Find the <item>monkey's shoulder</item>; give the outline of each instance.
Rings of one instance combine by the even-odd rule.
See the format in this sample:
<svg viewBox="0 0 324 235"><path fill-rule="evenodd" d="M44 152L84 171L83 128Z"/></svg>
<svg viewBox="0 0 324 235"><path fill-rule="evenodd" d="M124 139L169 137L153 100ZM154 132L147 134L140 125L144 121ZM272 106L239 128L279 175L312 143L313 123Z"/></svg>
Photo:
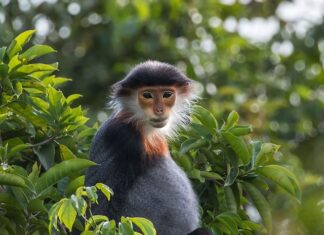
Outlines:
<svg viewBox="0 0 324 235"><path fill-rule="evenodd" d="M92 144L92 148L91 152L103 151L106 152L112 152L116 153L120 152L122 153L126 151L133 151L133 153L137 153L141 151L140 140L141 139L140 134L131 123L118 122L115 118L111 118L104 123L99 129L93 140Z"/></svg>

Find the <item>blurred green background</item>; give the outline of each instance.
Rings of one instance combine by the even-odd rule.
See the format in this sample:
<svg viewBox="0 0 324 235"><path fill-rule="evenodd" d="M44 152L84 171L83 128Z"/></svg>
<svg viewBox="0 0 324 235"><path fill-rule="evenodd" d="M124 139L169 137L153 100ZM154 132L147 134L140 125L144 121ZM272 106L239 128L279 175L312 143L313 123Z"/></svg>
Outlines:
<svg viewBox="0 0 324 235"><path fill-rule="evenodd" d="M34 28L38 31L33 43L45 43L51 45L58 51L49 61L57 60L61 63L58 75L74 79L66 86L60 88L67 94L79 93L84 96L79 102L88 109L92 121L104 121L109 115L106 105L111 84L123 78L133 65L148 59L160 60L176 65L191 78L199 82L202 100L201 104L210 109L221 121L232 109L237 110L245 123L251 123L255 129L253 139L269 140L282 146L276 159L286 163L298 176L302 184L303 196L301 205L284 193L268 196L271 200L274 224L274 234L281 235L309 234L320 235L324 234L324 214L323 210L324 188L324 57L324 0L267 1L263 0L161 0L118 0L114 1L84 0L67 1L49 0L0 0L0 45L7 45L18 33L28 29ZM261 218L251 207L250 215L257 221Z"/></svg>

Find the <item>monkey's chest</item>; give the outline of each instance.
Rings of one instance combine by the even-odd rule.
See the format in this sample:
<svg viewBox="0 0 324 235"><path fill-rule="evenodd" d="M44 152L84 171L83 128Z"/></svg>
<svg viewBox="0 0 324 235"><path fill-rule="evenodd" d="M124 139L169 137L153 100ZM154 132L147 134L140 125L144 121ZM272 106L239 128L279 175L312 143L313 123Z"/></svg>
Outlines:
<svg viewBox="0 0 324 235"><path fill-rule="evenodd" d="M161 235L166 234L178 234L176 235L187 234L199 226L199 219L198 204L196 196L188 179L184 172L178 167L170 157L162 159L144 174L135 181L131 190L127 192L126 200L123 206L122 214L126 216L130 216L145 217L151 220L154 224L157 230L157 234Z"/></svg>

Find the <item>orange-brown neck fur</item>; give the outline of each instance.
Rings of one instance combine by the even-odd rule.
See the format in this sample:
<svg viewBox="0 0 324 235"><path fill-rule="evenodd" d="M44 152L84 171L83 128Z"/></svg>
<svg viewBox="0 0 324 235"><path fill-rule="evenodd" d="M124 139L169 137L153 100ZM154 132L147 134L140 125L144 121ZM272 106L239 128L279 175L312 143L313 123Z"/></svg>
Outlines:
<svg viewBox="0 0 324 235"><path fill-rule="evenodd" d="M164 157L168 155L169 151L167 141L165 137L161 134L152 134L148 136L146 133L144 133L143 127L136 122L133 122L134 127L139 131L140 131L142 135L142 139L144 150L147 155L149 158L154 157ZM120 121L124 121L127 122L131 119L132 114L128 112L120 112L117 116L117 117Z"/></svg>
<svg viewBox="0 0 324 235"><path fill-rule="evenodd" d="M149 158L154 157L164 157L168 155L169 153L168 145L166 140L164 136L159 135L155 135L150 137L143 136L143 140L144 150L146 154L147 154Z"/></svg>

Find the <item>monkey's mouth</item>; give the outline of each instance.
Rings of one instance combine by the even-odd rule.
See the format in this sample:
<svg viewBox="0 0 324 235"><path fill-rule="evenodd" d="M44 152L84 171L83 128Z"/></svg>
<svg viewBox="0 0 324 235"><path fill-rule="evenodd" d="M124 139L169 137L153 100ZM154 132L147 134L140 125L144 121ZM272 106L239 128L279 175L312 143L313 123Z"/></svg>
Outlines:
<svg viewBox="0 0 324 235"><path fill-rule="evenodd" d="M160 128L164 127L167 123L168 118L158 118L156 119L150 119L150 122L152 126L156 128Z"/></svg>

